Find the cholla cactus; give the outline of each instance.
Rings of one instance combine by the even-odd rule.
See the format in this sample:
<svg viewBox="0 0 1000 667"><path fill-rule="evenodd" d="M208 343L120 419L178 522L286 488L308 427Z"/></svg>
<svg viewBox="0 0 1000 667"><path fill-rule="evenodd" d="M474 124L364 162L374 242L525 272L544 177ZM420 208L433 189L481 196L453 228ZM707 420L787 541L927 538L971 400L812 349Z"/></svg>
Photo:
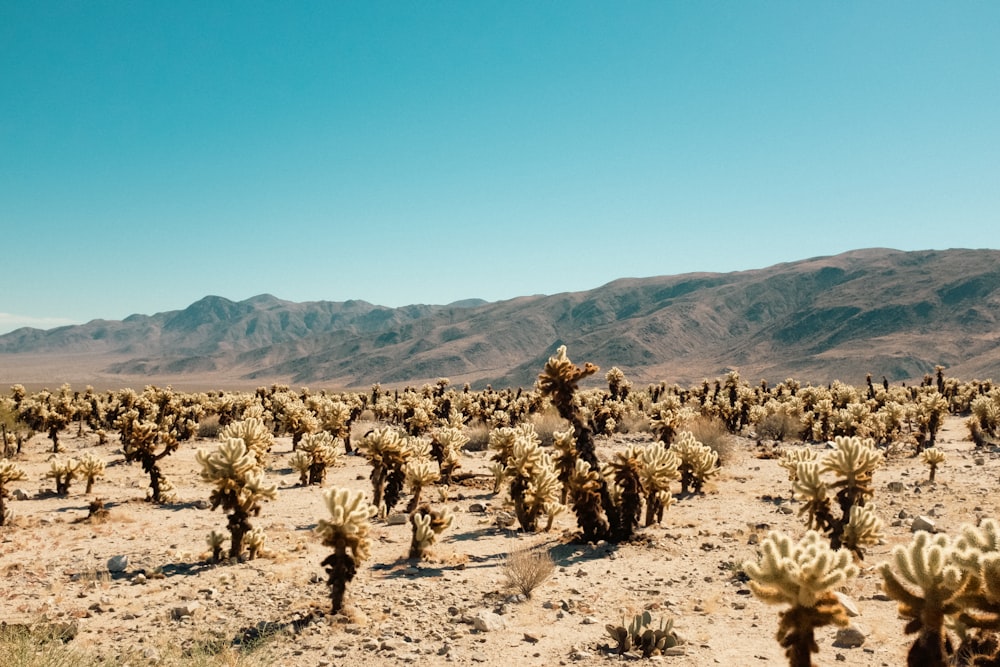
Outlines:
<svg viewBox="0 0 1000 667"><path fill-rule="evenodd" d="M717 453L707 446L697 441L692 433L688 431L680 431L670 447L670 451L674 452L680 462L678 467L680 475L682 493L701 493L704 483L719 472Z"/></svg>
<svg viewBox="0 0 1000 667"><path fill-rule="evenodd" d="M244 541L247 547L248 559L253 560L259 555L263 555L263 550L266 539L265 533L259 528L253 528L245 534Z"/></svg>
<svg viewBox="0 0 1000 667"><path fill-rule="evenodd" d="M610 637L616 641L618 653L622 655L634 648L638 650L644 658L660 655L664 650L675 646L680 642L673 630L673 619L661 619L657 627L652 626L652 616L648 610L635 616L632 620L624 619L621 625L617 626L609 624L605 626Z"/></svg>
<svg viewBox="0 0 1000 667"><path fill-rule="evenodd" d="M460 459L462 447L469 442L469 437L465 435L459 426L445 426L434 429L431 433L431 455L438 463L441 481L446 485L450 484L452 476L460 466Z"/></svg>
<svg viewBox="0 0 1000 667"><path fill-rule="evenodd" d="M506 475L510 480L509 495L514 504L515 512L522 530L533 531L537 529L538 518L543 514L549 515L549 523L545 530L551 529L551 521L557 513L551 507L560 503L561 486L550 456L541 449L539 440L532 427L517 429L510 455L506 463Z"/></svg>
<svg viewBox="0 0 1000 667"><path fill-rule="evenodd" d="M873 472L884 463L884 455L876 449L874 440L856 437L836 436L834 450L823 457L820 472L833 472L839 479L829 486L833 489L841 489L837 493L837 499L843 514L848 515L852 506L863 503L873 495L872 478Z"/></svg>
<svg viewBox="0 0 1000 667"><path fill-rule="evenodd" d="M93 491L93 486L97 478L103 477L106 465L104 461L98 458L91 453L87 453L79 462L79 472L86 480L85 494L89 494Z"/></svg>
<svg viewBox="0 0 1000 667"><path fill-rule="evenodd" d="M772 530L761 545L762 555L760 561L749 561L744 564L744 569L750 578L749 586L757 597L769 604L786 604L790 607L781 613L777 639L786 652L791 667L810 667L812 654L819 651L814 636L814 629L829 624L844 626L848 624L847 612L833 591L860 572L846 549L833 551L817 531L809 531L797 544L785 535Z"/></svg>
<svg viewBox="0 0 1000 667"><path fill-rule="evenodd" d="M860 557L864 555L863 546L878 544L883 536L882 530L883 524L876 514L874 505L868 504L863 506L856 505L851 508L848 521L843 527L840 539L841 545Z"/></svg>
<svg viewBox="0 0 1000 667"><path fill-rule="evenodd" d="M797 478L797 467L799 462L815 461L817 457L815 451L806 447L790 448L783 451L778 463L782 467L788 471L789 481L794 482Z"/></svg>
<svg viewBox="0 0 1000 667"><path fill-rule="evenodd" d="M404 467L411 453L404 438L396 429L387 426L375 429L366 434L359 444L359 448L364 452L372 466L371 479L373 487L373 504L381 515L386 515L399 500L405 479Z"/></svg>
<svg viewBox="0 0 1000 667"><path fill-rule="evenodd" d="M150 478L149 500L155 503L170 502L173 496L168 492L173 488L159 469L159 461L177 449L179 443L173 433L151 421L139 419L137 410L133 409L122 415L116 423L120 427L122 443L126 461L138 461Z"/></svg>
<svg viewBox="0 0 1000 667"><path fill-rule="evenodd" d="M10 512L5 508L5 502L9 495L9 490L6 486L11 482L25 479L26 476L23 470L14 463L6 459L0 459L0 526L6 525L5 524Z"/></svg>
<svg viewBox="0 0 1000 667"><path fill-rule="evenodd" d="M273 434L265 425L261 416L248 416L264 411L261 406L255 405L256 410L247 409L247 416L243 420L230 423L220 430L218 436L219 440L224 442L232 438L242 439L248 449L257 459L261 466L266 465L268 455L274 444Z"/></svg>
<svg viewBox="0 0 1000 667"><path fill-rule="evenodd" d="M249 451L241 438L231 438L221 443L215 451L197 450L196 459L202 468L200 477L216 486L210 497L211 509L221 508L229 513L228 524L231 542L229 555L231 559L239 559L243 552L244 538L253 528L249 521L251 515L258 516L262 501L276 499L278 486L265 484L264 472L255 455Z"/></svg>
<svg viewBox="0 0 1000 667"><path fill-rule="evenodd" d="M308 457L307 480L308 485L320 485L324 482L327 468L332 466L336 463L338 456L338 449L332 436L324 430L304 435L293 458L300 458L301 453ZM293 461L293 466L301 466L302 464ZM300 473L300 480L302 471L297 467Z"/></svg>
<svg viewBox="0 0 1000 667"><path fill-rule="evenodd" d="M670 483L680 477L679 469L680 461L674 453L660 441L636 449L635 456L639 464L639 476L645 497L646 505L645 526L662 522L663 512L675 502L670 490Z"/></svg>
<svg viewBox="0 0 1000 667"><path fill-rule="evenodd" d="M581 530L583 539L589 542L601 539L609 533L609 523L602 509L602 483L607 487L605 479L585 461L577 458L575 467L569 482L571 503L577 518L577 523Z"/></svg>
<svg viewBox="0 0 1000 667"><path fill-rule="evenodd" d="M406 484L412 494L411 500L406 509L407 513L415 512L419 504L423 488L432 484L440 479L440 474L433 462L425 458L416 458L407 462L404 468Z"/></svg>
<svg viewBox="0 0 1000 667"><path fill-rule="evenodd" d="M882 563L880 569L886 594L898 601L899 615L908 620L905 630L906 634L919 633L908 655L908 666L944 667L948 663L947 645L944 627L946 618L963 610L961 598L968 590L974 578L969 570L964 570L952 560L953 546L947 535L933 535L919 530L910 544L893 548L893 563Z"/></svg>
<svg viewBox="0 0 1000 667"><path fill-rule="evenodd" d="M57 459L51 460L50 469L44 477L54 479L56 487L56 494L62 496L68 495L71 482L76 478L79 467L79 462L73 458L61 460Z"/></svg>
<svg viewBox="0 0 1000 667"><path fill-rule="evenodd" d="M946 457L943 451L935 447L931 447L921 451L921 461L925 464L929 466L929 481L934 481L937 467L945 461Z"/></svg>
<svg viewBox="0 0 1000 667"><path fill-rule="evenodd" d="M206 538L206 542L211 551L211 560L213 563L217 563L221 561L223 548L227 537L222 533L212 530Z"/></svg>
<svg viewBox="0 0 1000 667"><path fill-rule="evenodd" d="M452 524L453 517L446 507L438 511L433 510L427 505L423 505L410 515L410 520L413 530L411 544L408 556L409 559L418 560L422 558L427 550L436 540L436 536L442 532Z"/></svg>
<svg viewBox="0 0 1000 667"><path fill-rule="evenodd" d="M368 536L370 525L369 521L378 511L376 507L371 506L365 501L363 492L359 491L353 492L347 489L332 488L322 494L330 517L319 520L316 531L325 546L333 548L334 552L321 563L326 569L331 590L332 612L336 613L341 610L346 586L354 577L361 562L370 556L370 547Z"/></svg>

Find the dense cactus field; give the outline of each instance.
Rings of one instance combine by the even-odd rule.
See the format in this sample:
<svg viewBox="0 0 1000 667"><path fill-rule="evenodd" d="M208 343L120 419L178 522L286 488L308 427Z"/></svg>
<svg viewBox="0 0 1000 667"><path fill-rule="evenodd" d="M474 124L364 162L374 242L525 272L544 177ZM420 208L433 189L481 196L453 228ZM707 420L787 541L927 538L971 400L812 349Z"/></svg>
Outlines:
<svg viewBox="0 0 1000 667"><path fill-rule="evenodd" d="M1000 391L989 381L951 379L943 368L910 386L873 381L816 386L790 379L774 386L746 381L735 371L690 387L662 384L636 388L620 370L575 364L562 347L541 370L535 387L473 390L441 380L431 385L352 392L271 386L245 392L182 393L166 387L104 391L66 386L31 393L16 385L0 397L0 513L1 653L55 632L67 636L26 653L65 651L84 664L539 664L593 664L658 656L677 665L781 663L876 665L993 664L1000 604L996 574L1000 421Z"/></svg>

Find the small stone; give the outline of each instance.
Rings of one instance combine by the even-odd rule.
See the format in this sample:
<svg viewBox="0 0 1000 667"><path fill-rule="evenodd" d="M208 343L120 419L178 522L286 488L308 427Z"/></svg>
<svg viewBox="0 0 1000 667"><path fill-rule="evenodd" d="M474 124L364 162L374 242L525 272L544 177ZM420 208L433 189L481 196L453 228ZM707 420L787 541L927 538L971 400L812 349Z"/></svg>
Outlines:
<svg viewBox="0 0 1000 667"><path fill-rule="evenodd" d="M394 513L388 517L387 521L387 525L391 526L398 525L403 525L407 523L408 519L407 515L403 513Z"/></svg>
<svg viewBox="0 0 1000 667"><path fill-rule="evenodd" d="M107 568L110 573L121 573L126 571L129 564L129 559L127 555L118 555L111 558L107 561Z"/></svg>
<svg viewBox="0 0 1000 667"><path fill-rule="evenodd" d="M480 632L489 632L506 628L506 622L504 618L494 612L483 610L475 615L472 620L474 629Z"/></svg>
<svg viewBox="0 0 1000 667"><path fill-rule="evenodd" d="M860 612L852 599L844 593L838 591L834 591L834 595L839 601L845 610L848 617L856 617L860 615Z"/></svg>
<svg viewBox="0 0 1000 667"><path fill-rule="evenodd" d="M133 585L139 585L147 583L147 578L145 574L140 572L134 577L133 581Z"/></svg>
<svg viewBox="0 0 1000 667"><path fill-rule="evenodd" d="M897 493L902 492L904 487L902 481L892 481L894 482L889 482L887 486L889 491Z"/></svg>
<svg viewBox="0 0 1000 667"><path fill-rule="evenodd" d="M911 532L925 531L929 533L935 533L935 523L931 517L921 515L915 518L911 524Z"/></svg>
<svg viewBox="0 0 1000 667"><path fill-rule="evenodd" d="M195 600L181 606L176 607L172 610L171 617L175 620L181 620L181 619L193 616L201 607L201 603Z"/></svg>
<svg viewBox="0 0 1000 667"><path fill-rule="evenodd" d="M13 490L11 494L14 499L20 501L28 500L30 498L29 494L22 489L18 488Z"/></svg>
<svg viewBox="0 0 1000 667"><path fill-rule="evenodd" d="M539 640L538 636L530 633L523 633L523 641L533 644L538 642Z"/></svg>
<svg viewBox="0 0 1000 667"><path fill-rule="evenodd" d="M866 639L865 633L856 626L852 625L845 628L840 628L837 632L832 646L840 648L856 648L862 646Z"/></svg>
<svg viewBox="0 0 1000 667"><path fill-rule="evenodd" d="M469 509L469 513L481 514L486 512L486 506L482 503L477 502L470 504Z"/></svg>

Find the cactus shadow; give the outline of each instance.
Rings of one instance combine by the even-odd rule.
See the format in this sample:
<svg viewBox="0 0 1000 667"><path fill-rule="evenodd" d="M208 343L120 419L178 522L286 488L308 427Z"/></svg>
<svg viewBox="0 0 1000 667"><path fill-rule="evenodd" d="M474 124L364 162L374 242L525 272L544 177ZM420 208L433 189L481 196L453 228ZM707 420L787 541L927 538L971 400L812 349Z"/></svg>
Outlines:
<svg viewBox="0 0 1000 667"><path fill-rule="evenodd" d="M612 543L603 543L599 545L595 545L588 543L570 543L558 544L549 548L548 552L557 566L566 567L583 562L605 558L618 550L619 545Z"/></svg>

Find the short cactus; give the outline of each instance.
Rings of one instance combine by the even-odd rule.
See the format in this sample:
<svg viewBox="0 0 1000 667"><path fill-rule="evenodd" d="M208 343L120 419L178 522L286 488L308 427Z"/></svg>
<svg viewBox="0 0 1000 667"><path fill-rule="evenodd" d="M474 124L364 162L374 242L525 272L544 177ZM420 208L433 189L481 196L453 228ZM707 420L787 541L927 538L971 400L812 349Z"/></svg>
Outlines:
<svg viewBox="0 0 1000 667"><path fill-rule="evenodd" d="M680 473L682 494L701 494L704 483L719 472L718 461L718 454L705 445L697 441L694 435L688 431L680 431L669 449L676 455L679 460L678 469Z"/></svg>
<svg viewBox="0 0 1000 667"><path fill-rule="evenodd" d="M410 515L410 521L413 529L411 543L408 558L414 560L420 560L425 554L427 550L436 540L436 536L450 526L453 520L451 513L445 508L438 510L432 510L429 505L422 505Z"/></svg>
<svg viewBox="0 0 1000 667"><path fill-rule="evenodd" d="M619 656L634 649L639 651L644 658L662 654L664 650L675 646L680 642L677 636L673 631L673 619L661 619L657 627L652 626L652 616L648 610L635 616L632 620L624 619L621 625L616 626L611 624L606 625L606 629L610 637L616 641Z"/></svg>
<svg viewBox="0 0 1000 667"><path fill-rule="evenodd" d="M64 460L54 459L50 465L50 469L44 477L51 478L55 481L57 495L64 496L68 495L71 482L76 478L79 467L79 462L73 458Z"/></svg>
<svg viewBox="0 0 1000 667"><path fill-rule="evenodd" d="M814 637L814 629L830 624L844 626L848 625L847 612L833 590L860 572L847 550L832 550L819 532L810 530L797 544L784 534L772 531L761 544L762 556L759 561L749 561L744 564L744 569L750 578L749 586L757 597L769 604L786 604L790 607L781 613L777 639L786 652L791 667L810 667L811 655L819 650Z"/></svg>
<svg viewBox="0 0 1000 667"><path fill-rule="evenodd" d="M337 613L341 610L347 585L354 577L361 562L370 556L370 545L368 537L371 518L378 512L377 508L368 504L363 492L336 488L331 488L322 494L329 514L329 518L320 519L316 529L324 545L333 548L334 552L322 562L328 575L328 582L331 589L332 612Z"/></svg>
<svg viewBox="0 0 1000 667"><path fill-rule="evenodd" d="M936 470L946 459L945 453L941 450L935 447L930 447L922 451L920 455L921 461L929 467L929 475L928 480L933 482L935 480Z"/></svg>
<svg viewBox="0 0 1000 667"><path fill-rule="evenodd" d="M106 463L92 454L88 453L79 461L79 472L86 481L85 494L91 494L96 479L104 476Z"/></svg>
<svg viewBox="0 0 1000 667"><path fill-rule="evenodd" d="M0 459L0 526L4 526L9 514L5 506L5 502L9 495L8 483L25 479L25 472L12 461L5 459Z"/></svg>

